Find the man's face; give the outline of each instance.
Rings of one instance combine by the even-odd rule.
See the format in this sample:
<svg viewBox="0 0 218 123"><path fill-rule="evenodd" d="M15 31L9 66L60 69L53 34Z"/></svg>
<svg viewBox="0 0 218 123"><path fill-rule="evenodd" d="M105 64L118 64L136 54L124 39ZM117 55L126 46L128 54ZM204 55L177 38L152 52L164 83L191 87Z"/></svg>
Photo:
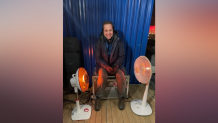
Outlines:
<svg viewBox="0 0 218 123"><path fill-rule="evenodd" d="M103 28L104 29L103 33L104 35L107 39L111 39L111 38L113 35L113 29L111 24L105 24Z"/></svg>

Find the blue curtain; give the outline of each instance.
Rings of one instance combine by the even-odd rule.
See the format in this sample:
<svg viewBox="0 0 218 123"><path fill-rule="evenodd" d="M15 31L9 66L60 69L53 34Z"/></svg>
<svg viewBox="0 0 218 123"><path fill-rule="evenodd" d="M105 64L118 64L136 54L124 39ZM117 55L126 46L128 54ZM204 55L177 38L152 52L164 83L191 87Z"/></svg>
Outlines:
<svg viewBox="0 0 218 123"><path fill-rule="evenodd" d="M93 70L96 65L95 61L94 52L95 42L98 38L101 32L102 27L102 23L107 20L113 22L115 28L118 32L119 37L123 40L126 54L124 63L123 64L126 68L127 72L130 76L130 84L139 84L134 75L133 68L135 60L141 55L145 55L150 24L152 13L153 8L154 0L63 0L63 37L69 36L78 38L82 45L83 50L84 66L88 73L90 78L90 83L92 86L92 82L91 77L93 74Z"/></svg>

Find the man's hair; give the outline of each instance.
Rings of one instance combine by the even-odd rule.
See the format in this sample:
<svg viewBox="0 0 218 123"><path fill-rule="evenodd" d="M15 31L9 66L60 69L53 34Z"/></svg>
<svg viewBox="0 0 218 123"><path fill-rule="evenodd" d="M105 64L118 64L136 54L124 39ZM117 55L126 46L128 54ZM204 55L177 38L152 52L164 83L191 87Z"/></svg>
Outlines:
<svg viewBox="0 0 218 123"><path fill-rule="evenodd" d="M104 23L103 21L102 28L102 34L104 30L104 25L109 24L111 24L113 29L113 33L114 31L114 27L112 22L110 21L105 21Z"/></svg>

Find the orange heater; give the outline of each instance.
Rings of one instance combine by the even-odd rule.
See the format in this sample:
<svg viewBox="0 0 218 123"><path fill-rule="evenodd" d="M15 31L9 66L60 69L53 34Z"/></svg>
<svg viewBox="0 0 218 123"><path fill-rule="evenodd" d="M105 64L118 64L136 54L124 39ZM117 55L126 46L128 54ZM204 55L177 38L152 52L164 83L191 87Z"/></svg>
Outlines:
<svg viewBox="0 0 218 123"><path fill-rule="evenodd" d="M78 93L78 89L83 92L86 92L84 91L88 90L89 86L89 77L87 72L84 68L80 67L77 71L75 75L74 73L72 76L73 78L70 79L71 86L74 87L74 90L77 95L76 103L76 107L73 110L71 115L71 119L74 120L85 120L90 118L91 114L91 106L89 105L79 105Z"/></svg>

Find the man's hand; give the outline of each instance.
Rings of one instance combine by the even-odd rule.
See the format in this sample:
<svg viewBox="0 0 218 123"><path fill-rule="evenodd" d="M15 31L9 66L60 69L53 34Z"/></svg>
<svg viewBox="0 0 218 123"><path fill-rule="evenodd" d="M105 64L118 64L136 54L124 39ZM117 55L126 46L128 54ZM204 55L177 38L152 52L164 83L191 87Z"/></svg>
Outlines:
<svg viewBox="0 0 218 123"><path fill-rule="evenodd" d="M118 67L117 66L113 66L112 69L111 75L112 74L116 74Z"/></svg>
<svg viewBox="0 0 218 123"><path fill-rule="evenodd" d="M106 69L108 73L111 73L113 69L111 68L113 67L107 66Z"/></svg>

